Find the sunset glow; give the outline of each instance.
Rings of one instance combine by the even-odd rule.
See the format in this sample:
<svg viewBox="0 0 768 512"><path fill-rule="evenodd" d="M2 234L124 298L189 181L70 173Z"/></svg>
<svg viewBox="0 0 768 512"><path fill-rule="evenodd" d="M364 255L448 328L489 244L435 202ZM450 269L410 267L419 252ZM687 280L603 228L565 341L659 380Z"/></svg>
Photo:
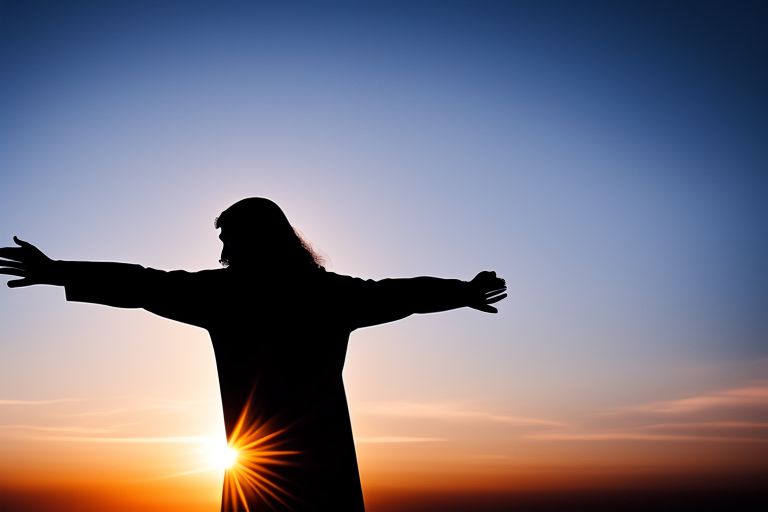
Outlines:
<svg viewBox="0 0 768 512"><path fill-rule="evenodd" d="M37 245L53 259L132 262L157 269L220 269L221 242L212 223L224 208L247 196L273 198L333 272L372 279L426 275L467 280L483 269L506 278L509 296L493 315L466 308L355 330L350 338L342 372L367 512L451 512L601 510L669 510L674 497L708 505L744 497L768 510L768 156L768 18L760 2L565 1L523 2L351 1L348 6L270 2L54 2L0 1L0 246L11 245L14 234ZM291 449L291 428L246 409L227 441L215 356L208 331L140 311L69 302L57 285L10 289L0 280L0 510L12 512L208 512L244 510L244 496L259 496L266 510L292 503L291 483L281 476L300 468L301 454ZM306 306L323 299L298 286L279 307Z"/></svg>

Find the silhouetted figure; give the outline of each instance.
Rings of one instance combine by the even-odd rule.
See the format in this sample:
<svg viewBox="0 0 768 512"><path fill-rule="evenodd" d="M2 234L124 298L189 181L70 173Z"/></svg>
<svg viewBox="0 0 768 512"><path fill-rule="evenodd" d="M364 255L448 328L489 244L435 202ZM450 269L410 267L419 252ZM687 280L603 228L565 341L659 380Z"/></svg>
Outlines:
<svg viewBox="0 0 768 512"><path fill-rule="evenodd" d="M9 288L41 284L64 286L67 300L130 308L142 308L161 316L207 329L213 341L228 441L240 450L237 464L226 472L222 510L262 510L261 502L274 509L302 510L359 511L364 507L342 374L349 334L356 329L401 319L415 313L438 312L466 306L490 313L498 312L491 304L505 298L505 282L492 272L480 272L471 282L425 277L402 279L364 280L326 271L308 245L296 233L279 207L267 198L247 198L231 206L215 220L223 246L220 261L225 268L195 272L157 270L126 263L53 261L36 247L15 237L16 247L0 248L0 273L22 277L8 282Z"/></svg>

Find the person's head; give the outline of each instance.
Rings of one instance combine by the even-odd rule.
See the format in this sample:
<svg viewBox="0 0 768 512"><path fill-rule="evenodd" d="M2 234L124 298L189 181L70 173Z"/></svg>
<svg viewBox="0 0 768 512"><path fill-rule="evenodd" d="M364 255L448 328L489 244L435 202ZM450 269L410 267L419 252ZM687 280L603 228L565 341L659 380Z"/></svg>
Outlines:
<svg viewBox="0 0 768 512"><path fill-rule="evenodd" d="M222 212L215 220L215 227L221 230L219 237L223 244L220 262L224 265L234 268L275 268L316 270L322 268L322 261L311 248L296 232L279 206L269 199L254 197L244 199L237 202Z"/></svg>

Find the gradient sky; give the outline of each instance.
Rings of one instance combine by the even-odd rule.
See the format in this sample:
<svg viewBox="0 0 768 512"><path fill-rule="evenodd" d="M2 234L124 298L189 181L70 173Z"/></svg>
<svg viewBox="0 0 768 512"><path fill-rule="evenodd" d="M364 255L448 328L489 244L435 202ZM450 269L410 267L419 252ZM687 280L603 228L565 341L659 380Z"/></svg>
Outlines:
<svg viewBox="0 0 768 512"><path fill-rule="evenodd" d="M376 505L377 496L462 489L479 492L621 486L642 480L660 485L765 480L768 456L768 121L768 9L760 2L478 2L257 3L0 1L0 233L8 246L14 234L37 244L53 258L128 261L163 269L216 268L220 249L213 218L243 196L273 198L336 272L371 278L430 275L468 279L480 270L495 269L510 284L509 296L495 317L472 310L422 316L354 333L344 372L367 503ZM61 289L0 290L0 489L60 489L118 509L215 510L220 476L210 462L210 447L224 436L213 356L206 332L139 312L64 302Z"/></svg>

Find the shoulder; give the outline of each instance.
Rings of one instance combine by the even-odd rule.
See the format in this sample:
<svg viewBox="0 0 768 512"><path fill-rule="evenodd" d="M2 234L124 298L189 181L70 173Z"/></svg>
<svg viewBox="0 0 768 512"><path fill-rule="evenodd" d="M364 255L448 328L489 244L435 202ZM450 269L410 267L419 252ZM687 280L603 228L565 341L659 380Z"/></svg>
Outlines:
<svg viewBox="0 0 768 512"><path fill-rule="evenodd" d="M159 270L147 267L144 269L151 272L160 272L175 276L192 278L195 279L208 279L212 280L217 279L222 279L226 274L227 269L207 269L195 271L185 270Z"/></svg>
<svg viewBox="0 0 768 512"><path fill-rule="evenodd" d="M323 270L318 271L316 277L319 281L324 282L331 284L352 284L356 283L365 282L366 281L358 277L354 277L349 275L341 274L329 271L323 269Z"/></svg>
<svg viewBox="0 0 768 512"><path fill-rule="evenodd" d="M318 277L322 286L328 289L346 293L358 294L376 290L379 282L372 279L367 279L323 270Z"/></svg>
<svg viewBox="0 0 768 512"><path fill-rule="evenodd" d="M199 287L202 286L214 286L219 283L223 283L229 280L227 269L208 269L196 271L183 270L157 271L153 269L146 269L152 272L157 272L159 277L165 276L165 279L170 283L176 283L180 285Z"/></svg>
<svg viewBox="0 0 768 512"><path fill-rule="evenodd" d="M191 274L196 276L202 279L222 279L231 273L228 268L221 268L217 269L207 269L196 271L190 272Z"/></svg>

